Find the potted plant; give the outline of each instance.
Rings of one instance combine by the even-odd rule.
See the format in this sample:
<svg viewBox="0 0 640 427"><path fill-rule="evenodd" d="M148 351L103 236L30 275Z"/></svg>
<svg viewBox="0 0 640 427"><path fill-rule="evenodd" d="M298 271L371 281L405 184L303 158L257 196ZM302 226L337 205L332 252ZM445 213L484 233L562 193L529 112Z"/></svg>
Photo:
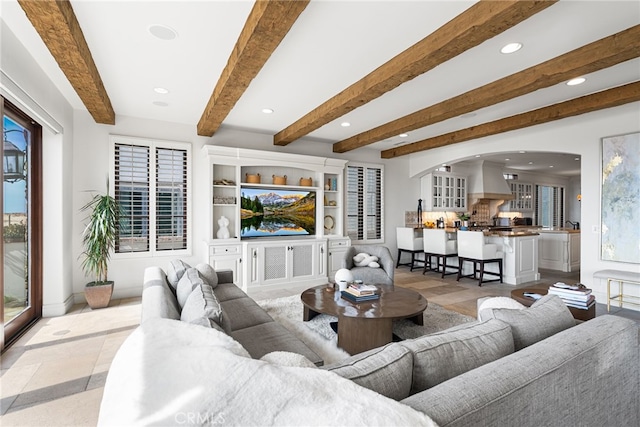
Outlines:
<svg viewBox="0 0 640 427"><path fill-rule="evenodd" d="M119 226L121 209L119 204L111 195L104 195L97 195L80 210L85 211L90 211L87 224L83 233L83 242L84 250L81 256L84 258L81 265L86 276L95 278L95 280L86 284L85 289L85 298L92 309L108 307L113 290L114 282L107 280L108 266L111 252L114 248Z"/></svg>
<svg viewBox="0 0 640 427"><path fill-rule="evenodd" d="M459 219L462 223L462 227L465 227L465 230L468 226L468 220L470 219L470 215L467 213L463 213L461 212L457 214L457 215Z"/></svg>

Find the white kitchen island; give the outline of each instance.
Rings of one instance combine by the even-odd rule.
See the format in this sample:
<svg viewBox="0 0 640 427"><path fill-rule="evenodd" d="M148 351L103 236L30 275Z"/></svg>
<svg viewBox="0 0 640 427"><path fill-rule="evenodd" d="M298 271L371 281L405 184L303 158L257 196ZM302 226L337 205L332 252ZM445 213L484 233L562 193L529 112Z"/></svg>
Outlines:
<svg viewBox="0 0 640 427"><path fill-rule="evenodd" d="M538 240L540 236L537 232L521 231L515 232L485 232L488 243L496 243L503 252L503 283L514 285L535 281L540 279L540 274L538 270ZM497 268L492 265L487 265L487 271L497 271Z"/></svg>
<svg viewBox="0 0 640 427"><path fill-rule="evenodd" d="M539 266L542 268L567 272L576 271L580 269L580 230L576 230L563 228L543 228L538 231L540 238L538 249Z"/></svg>

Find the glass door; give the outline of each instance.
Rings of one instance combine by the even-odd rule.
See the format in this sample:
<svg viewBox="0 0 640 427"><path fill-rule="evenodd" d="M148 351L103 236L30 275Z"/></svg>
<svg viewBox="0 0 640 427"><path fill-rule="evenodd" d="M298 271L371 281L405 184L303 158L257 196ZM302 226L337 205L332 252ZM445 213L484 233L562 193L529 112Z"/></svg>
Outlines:
<svg viewBox="0 0 640 427"><path fill-rule="evenodd" d="M3 268L1 285L3 297L2 313L3 331L3 347L40 316L42 311L40 264L41 230L40 199L40 150L41 128L7 101L2 100L3 170L2 204L3 216L2 239Z"/></svg>

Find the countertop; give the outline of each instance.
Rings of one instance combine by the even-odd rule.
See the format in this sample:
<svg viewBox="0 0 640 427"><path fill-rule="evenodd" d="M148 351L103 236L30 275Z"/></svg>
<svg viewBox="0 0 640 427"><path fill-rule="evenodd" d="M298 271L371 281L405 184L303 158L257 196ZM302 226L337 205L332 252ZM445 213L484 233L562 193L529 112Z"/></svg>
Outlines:
<svg viewBox="0 0 640 427"><path fill-rule="evenodd" d="M494 237L515 237L536 236L540 234L536 231L522 230L520 231L485 231L484 234L485 236Z"/></svg>
<svg viewBox="0 0 640 427"><path fill-rule="evenodd" d="M553 227L551 228L542 228L538 230L538 232L545 233L565 233L574 234L579 233L582 231L580 230L575 230L572 228Z"/></svg>

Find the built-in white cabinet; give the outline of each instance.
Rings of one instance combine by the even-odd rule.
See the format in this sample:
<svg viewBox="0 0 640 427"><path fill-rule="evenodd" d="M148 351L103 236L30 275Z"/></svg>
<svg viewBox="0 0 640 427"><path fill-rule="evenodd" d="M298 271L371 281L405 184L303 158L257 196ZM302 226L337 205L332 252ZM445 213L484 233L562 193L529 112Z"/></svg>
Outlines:
<svg viewBox="0 0 640 427"><path fill-rule="evenodd" d="M335 277L335 273L342 267L343 260L346 253L350 245L350 240L347 236L343 238L335 238L329 239L328 244L328 255L327 259L328 263L328 275L331 280Z"/></svg>
<svg viewBox="0 0 640 427"><path fill-rule="evenodd" d="M503 253L503 283L514 285L540 280L538 253L539 235L523 235L521 236L511 236L507 237L493 236L488 237L487 242L497 244ZM487 271L497 272L496 264L487 264Z"/></svg>
<svg viewBox="0 0 640 427"><path fill-rule="evenodd" d="M243 286L242 252L242 244L238 241L232 241L218 240L218 241L206 243L206 248L208 255L208 263L216 270L231 270L233 273L233 283L241 287Z"/></svg>
<svg viewBox="0 0 640 427"><path fill-rule="evenodd" d="M275 285L286 285L290 283L304 283L315 284L326 283L329 275L329 240L348 241L343 235L344 225L344 176L345 160L303 155L207 145L202 149L209 173L210 189L210 207L207 228L207 261L216 268L234 270L234 282L246 291L252 286ZM300 197L293 193L307 192L303 201L314 200L314 221L302 220L294 224L302 231L301 236L283 237L269 228L270 223L261 220L262 211L247 210L248 201L255 197L261 197L261 190L276 193L280 197ZM255 230L269 237L251 237L247 230ZM278 231L291 233L292 228L285 223ZM228 234L220 231L228 220Z"/></svg>
<svg viewBox="0 0 640 427"><path fill-rule="evenodd" d="M513 211L529 211L533 210L533 184L524 182L510 182L510 186L514 199L509 201L509 209Z"/></svg>
<svg viewBox="0 0 640 427"><path fill-rule="evenodd" d="M428 211L446 211L463 212L467 210L467 181L466 177L453 175L446 173L433 173L428 174L421 178L421 184L423 199L423 210Z"/></svg>
<svg viewBox="0 0 640 427"><path fill-rule="evenodd" d="M327 283L326 239L310 240L248 243L244 246L246 263L244 263L246 280L248 288L261 286L308 283L309 285Z"/></svg>

